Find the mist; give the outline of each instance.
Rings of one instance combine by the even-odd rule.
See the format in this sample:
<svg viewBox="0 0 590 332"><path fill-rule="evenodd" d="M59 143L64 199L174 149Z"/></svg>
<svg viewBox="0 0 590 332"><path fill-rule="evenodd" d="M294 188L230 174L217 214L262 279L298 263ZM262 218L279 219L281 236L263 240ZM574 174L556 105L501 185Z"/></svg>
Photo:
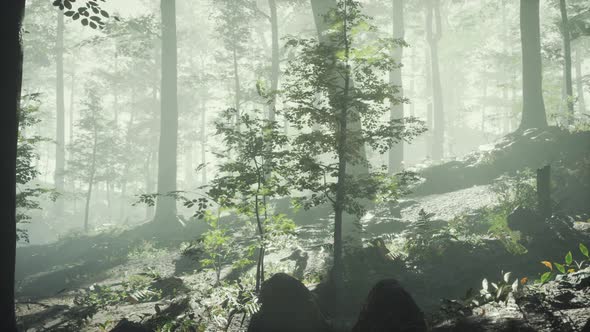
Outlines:
<svg viewBox="0 0 590 332"><path fill-rule="evenodd" d="M5 164L2 169L7 225L3 233L5 268L0 281L9 293L0 305L2 331L323 331L590 331L590 110L590 4L580 0L421 0L125 0L19 0L12 10L17 20L9 39L15 58L3 64L10 89L4 95Z"/></svg>

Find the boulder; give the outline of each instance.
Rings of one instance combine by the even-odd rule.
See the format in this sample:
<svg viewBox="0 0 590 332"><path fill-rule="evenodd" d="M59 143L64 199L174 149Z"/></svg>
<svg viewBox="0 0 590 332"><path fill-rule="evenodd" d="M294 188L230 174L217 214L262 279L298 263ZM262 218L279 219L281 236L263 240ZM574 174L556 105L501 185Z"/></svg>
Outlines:
<svg viewBox="0 0 590 332"><path fill-rule="evenodd" d="M352 332L426 332L427 328L423 313L414 301L410 294L394 279L386 279L377 283L370 292Z"/></svg>
<svg viewBox="0 0 590 332"><path fill-rule="evenodd" d="M263 283L260 295L261 308L257 313L253 315L248 327L248 332L326 332L330 331L328 323L319 308L312 293L298 280L284 273L279 273L274 275Z"/></svg>

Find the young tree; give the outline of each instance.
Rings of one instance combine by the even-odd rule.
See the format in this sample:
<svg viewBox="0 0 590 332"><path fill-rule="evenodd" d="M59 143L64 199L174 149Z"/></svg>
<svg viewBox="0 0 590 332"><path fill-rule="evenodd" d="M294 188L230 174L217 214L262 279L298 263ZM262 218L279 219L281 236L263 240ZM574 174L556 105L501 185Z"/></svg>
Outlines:
<svg viewBox="0 0 590 332"><path fill-rule="evenodd" d="M176 27L176 0L161 0L162 32L162 52L161 103L160 134L158 160L158 192L165 195L158 196L154 220L157 222L168 223L176 219L176 200L165 193L176 191L177 167L178 114L177 89L177 50Z"/></svg>
<svg viewBox="0 0 590 332"><path fill-rule="evenodd" d="M523 79L523 104L521 124L518 130L525 130L531 128L543 128L547 127L547 123L546 114L542 90L542 62L541 57L540 34L539 0L520 0L520 26L521 34Z"/></svg>
<svg viewBox="0 0 590 332"><path fill-rule="evenodd" d="M121 143L118 138L113 119L107 121L100 100L99 87L90 85L86 90L87 99L85 102L85 108L80 111L80 118L78 122L76 136L70 148L71 152L70 168L68 172L78 179L86 183L87 187L85 195L84 226L84 231L89 232L89 220L90 208L94 186L97 182L104 181L113 177L113 173L119 174L119 169L118 165L121 159L121 155L117 149Z"/></svg>
<svg viewBox="0 0 590 332"><path fill-rule="evenodd" d="M414 119L395 119L385 122L380 119L390 111L390 103L400 103L398 89L381 79L381 73L391 71L399 65L391 57L391 48L399 46L395 40L376 38L364 45L358 42L375 29L368 24L367 17L362 14L360 4L352 0L341 0L333 10L328 11L326 25L336 31L327 36L321 36L319 41L314 39L290 39L287 45L298 48L298 58L290 62L286 73L289 78L284 85L284 97L286 101L285 116L300 132L292 141L292 153L295 159L292 181L300 192L311 194L297 199L298 203L306 208L330 202L334 210L334 260L332 270L332 279L337 289L341 291L344 268L344 253L353 254L355 247L350 245L351 239L343 237L343 214L348 213L361 217L366 207L360 201L374 198L380 194L394 195L391 179L378 172L363 174L350 172L348 167L370 167L362 147L368 145L384 154L394 144L402 140L407 140L423 131ZM313 127L318 129L310 131L303 129Z"/></svg>
<svg viewBox="0 0 590 332"><path fill-rule="evenodd" d="M273 214L269 206L270 200L277 197L285 197L289 195L290 185L286 179L286 175L290 152L287 148L288 138L275 121L266 120L259 114L241 114L238 119L242 127L238 130L232 123L232 119L236 119L236 110L230 109L223 113L221 119L216 122L217 134L222 136L225 147L224 154L219 154L225 159L219 167L219 175L212 182L208 195L223 208L235 209L238 213L253 217L258 239L257 243L258 251L256 274L256 291L259 291L264 278L264 262L265 254L273 239L273 235L294 230L294 224L282 214ZM229 152L233 154L232 159L228 158ZM272 173L267 172L268 168L273 169Z"/></svg>

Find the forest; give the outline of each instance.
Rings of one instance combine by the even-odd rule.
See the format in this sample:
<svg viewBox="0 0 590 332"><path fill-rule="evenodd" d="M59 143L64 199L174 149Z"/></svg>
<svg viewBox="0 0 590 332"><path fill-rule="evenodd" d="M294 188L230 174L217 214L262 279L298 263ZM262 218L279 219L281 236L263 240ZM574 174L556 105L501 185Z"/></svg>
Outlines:
<svg viewBox="0 0 590 332"><path fill-rule="evenodd" d="M590 108L590 3L583 0L12 0L2 3L3 44L0 132L0 214L5 223L0 232L0 331L225 332L365 332L590 331Z"/></svg>

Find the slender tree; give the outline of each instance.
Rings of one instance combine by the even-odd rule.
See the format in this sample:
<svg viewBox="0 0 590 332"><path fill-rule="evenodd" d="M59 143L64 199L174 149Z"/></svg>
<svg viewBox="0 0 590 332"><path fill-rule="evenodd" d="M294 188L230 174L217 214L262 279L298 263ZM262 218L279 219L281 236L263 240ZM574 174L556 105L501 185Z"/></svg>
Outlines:
<svg viewBox="0 0 590 332"><path fill-rule="evenodd" d="M583 58L581 55L582 51L580 46L576 50L576 61L575 65L576 75L576 88L577 92L578 112L583 115L586 111L586 108L584 95L583 82L582 68Z"/></svg>
<svg viewBox="0 0 590 332"><path fill-rule="evenodd" d="M65 107L64 84L64 15L62 11L58 9L57 11L56 54L56 120L55 159L54 182L57 192L63 193L64 189L65 152ZM56 212L59 214L63 213L63 199L58 199L56 203Z"/></svg>
<svg viewBox="0 0 590 332"><path fill-rule="evenodd" d="M154 221L160 222L169 222L176 217L176 199L166 194L176 191L177 167L178 112L177 89L177 48L176 25L176 0L161 0L162 34L162 52L161 103L160 134L158 160L158 178L157 191L160 195L158 196Z"/></svg>
<svg viewBox="0 0 590 332"><path fill-rule="evenodd" d="M269 115L269 121L275 121L276 103L276 95L273 91L277 91L278 87L280 72L279 43L278 18L277 11L277 7L276 0L268 0L270 12L271 34L272 41L271 50L271 88L272 94L270 102Z"/></svg>
<svg viewBox="0 0 590 332"><path fill-rule="evenodd" d="M1 218L5 224L0 228L0 250L2 257L0 273L0 284L3 290L0 299L0 327L6 332L17 332L14 299L16 239L16 165L18 126L18 113L21 93L23 57L21 39L21 28L25 7L25 0L7 1L2 7L3 18L2 23L2 39L5 49L2 64L2 89L0 89L0 103L2 103L2 109L0 125L0 152L2 156L0 163L0 189L2 196Z"/></svg>
<svg viewBox="0 0 590 332"><path fill-rule="evenodd" d="M539 0L520 0L520 24L522 49L523 87L523 106L521 123L519 129L524 130L531 128L542 128L547 127L546 113L542 91L542 67L540 37L540 5Z"/></svg>
<svg viewBox="0 0 590 332"><path fill-rule="evenodd" d="M404 22L404 0L393 0L393 38L399 39L403 39L405 35ZM402 140L389 150L388 159L388 170L391 175L402 170L404 155L404 145ZM400 67L393 70L389 73L390 84L396 86L399 90L399 96L401 100L403 96L402 68ZM403 118L404 114L404 104L391 102L390 120ZM393 58L400 64L403 57L403 47L395 47L392 52Z"/></svg>
<svg viewBox="0 0 590 332"><path fill-rule="evenodd" d="M426 0L425 9L426 7L426 36L430 51L431 86L433 99L432 106L434 125L433 135L432 158L435 160L441 160L444 156L445 120L442 90L439 65L438 44L442 36L442 29L440 9L440 0Z"/></svg>
<svg viewBox="0 0 590 332"><path fill-rule="evenodd" d="M319 43L328 50L335 52L330 55L331 59L337 59L336 52L342 51L343 49L341 32L331 28L334 20L329 15L337 10L337 0L311 0L311 4ZM337 217L343 221L335 228L335 238L343 238L343 246L348 247L348 250L354 251L362 246L359 224L359 218L342 210L342 215ZM327 68L332 71L330 74L335 83L330 89L330 98L336 99L340 97L339 94L341 90L352 90L355 86L354 80L346 80L338 70L336 65L334 63ZM352 163L343 158L342 163L348 164L343 169L342 177L346 174L361 177L366 177L369 173L368 163ZM351 113L350 119L347 119L347 123L343 131L349 130L353 135L357 135L363 130L358 112L354 107L346 111ZM360 155L366 160L366 151L364 143L359 145L349 146L346 148L359 150L349 152Z"/></svg>
<svg viewBox="0 0 590 332"><path fill-rule="evenodd" d="M572 124L574 112L573 90L572 77L572 67L571 44L571 36L568 17L566 0L560 0L561 24L561 32L563 37L564 75L565 90L568 118L568 122Z"/></svg>

